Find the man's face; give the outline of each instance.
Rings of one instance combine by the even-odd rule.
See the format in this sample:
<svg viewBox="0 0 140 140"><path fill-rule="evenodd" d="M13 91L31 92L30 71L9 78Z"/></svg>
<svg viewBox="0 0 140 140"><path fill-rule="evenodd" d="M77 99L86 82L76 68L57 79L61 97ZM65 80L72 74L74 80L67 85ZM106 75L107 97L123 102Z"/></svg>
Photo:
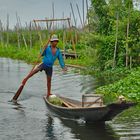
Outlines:
<svg viewBox="0 0 140 140"><path fill-rule="evenodd" d="M58 41L52 41L51 43L53 47L56 47L58 43Z"/></svg>

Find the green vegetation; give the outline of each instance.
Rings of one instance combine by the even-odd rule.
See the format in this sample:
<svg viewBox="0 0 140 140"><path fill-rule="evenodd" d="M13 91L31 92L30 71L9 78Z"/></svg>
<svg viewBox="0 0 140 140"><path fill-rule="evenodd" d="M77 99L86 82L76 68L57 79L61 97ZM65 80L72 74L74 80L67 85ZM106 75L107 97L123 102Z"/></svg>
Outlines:
<svg viewBox="0 0 140 140"><path fill-rule="evenodd" d="M62 102L60 98L58 97L51 97L50 95L49 100L49 102L55 105L62 106Z"/></svg>
<svg viewBox="0 0 140 140"><path fill-rule="evenodd" d="M104 95L105 97L106 102L111 102L109 101L115 100L113 101L117 100L120 95L122 95L126 97L128 101L129 100L139 102L140 102L140 67L138 67L138 68L134 70L126 77L120 80L119 81L109 85L101 87L97 89L96 88L96 92Z"/></svg>
<svg viewBox="0 0 140 140"><path fill-rule="evenodd" d="M21 49L11 46L7 47L8 48L4 47L0 47L0 56L3 57L9 57L13 59L17 59L26 61L28 63L33 63L37 61L37 57L39 53L37 50L38 49L32 49L28 50L24 48L19 48ZM40 60L39 61L40 63Z"/></svg>
<svg viewBox="0 0 140 140"><path fill-rule="evenodd" d="M93 66L99 67L98 68L98 69L103 70L119 67L128 67L130 68L138 66L140 63L140 12L134 4L132 0L125 0L127 1L117 0L116 1L112 0L107 1L105 0L91 0L91 6L90 10L88 14L89 18L89 22L90 34L85 34L85 38L84 36L86 46L93 48L93 59L94 57ZM138 0L137 3L139 4Z"/></svg>

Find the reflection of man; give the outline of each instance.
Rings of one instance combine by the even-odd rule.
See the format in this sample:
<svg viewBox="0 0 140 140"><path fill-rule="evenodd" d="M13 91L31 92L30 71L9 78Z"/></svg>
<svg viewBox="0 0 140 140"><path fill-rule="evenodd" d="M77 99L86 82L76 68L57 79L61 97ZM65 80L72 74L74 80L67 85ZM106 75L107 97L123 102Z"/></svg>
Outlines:
<svg viewBox="0 0 140 140"><path fill-rule="evenodd" d="M49 116L48 115L47 122L45 123L46 125L46 133L45 131L46 137L44 138L48 139L57 140L57 139L54 133L54 129L53 131L54 127L53 129L54 125L53 126L54 122L53 118L52 118Z"/></svg>
<svg viewBox="0 0 140 140"><path fill-rule="evenodd" d="M28 77L23 80L22 84L25 84L28 79L38 72L44 70L46 74L47 78L47 95L45 96L49 97L51 94L51 79L53 70L53 66L56 59L58 58L59 62L60 65L63 70L65 71L68 69L65 66L63 58L59 48L57 48L57 43L58 45L59 40L55 34L51 37L50 42L52 43L49 45L48 46L44 51L42 54L43 58L42 63L32 71L29 75Z"/></svg>

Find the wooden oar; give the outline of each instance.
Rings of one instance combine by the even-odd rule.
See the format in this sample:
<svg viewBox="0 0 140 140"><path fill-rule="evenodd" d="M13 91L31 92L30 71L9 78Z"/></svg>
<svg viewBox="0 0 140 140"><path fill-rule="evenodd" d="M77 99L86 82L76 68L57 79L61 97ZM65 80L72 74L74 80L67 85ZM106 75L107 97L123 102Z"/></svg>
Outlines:
<svg viewBox="0 0 140 140"><path fill-rule="evenodd" d="M36 62L31 70L27 76L23 79L22 83L16 93L12 99L12 101L16 101L21 93L25 85L25 83L23 81L31 74L35 67L38 63L39 62ZM50 41L50 39L48 39L48 41L46 45L45 45L43 50L41 54L39 54L38 59L38 61L41 57L45 49L47 48Z"/></svg>

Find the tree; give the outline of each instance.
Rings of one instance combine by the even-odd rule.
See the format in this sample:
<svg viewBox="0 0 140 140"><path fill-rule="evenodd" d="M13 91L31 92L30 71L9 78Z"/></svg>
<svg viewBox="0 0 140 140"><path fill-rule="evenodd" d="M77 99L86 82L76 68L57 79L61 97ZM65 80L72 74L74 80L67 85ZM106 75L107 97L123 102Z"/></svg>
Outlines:
<svg viewBox="0 0 140 140"><path fill-rule="evenodd" d="M88 37L92 37L92 38L88 40L92 40L92 44L87 42L88 46L94 47L97 49L99 56L97 61L98 61L102 68L103 70L107 66L111 65L111 67L123 66L130 67L138 65L137 59L138 59L140 47L140 12L134 5L134 1L132 0L91 0L91 7L88 14L89 15L90 25L90 29L92 29L92 33L93 35ZM96 39L95 39L98 35L98 43ZM140 4L140 0L139 2L137 1L138 4Z"/></svg>

